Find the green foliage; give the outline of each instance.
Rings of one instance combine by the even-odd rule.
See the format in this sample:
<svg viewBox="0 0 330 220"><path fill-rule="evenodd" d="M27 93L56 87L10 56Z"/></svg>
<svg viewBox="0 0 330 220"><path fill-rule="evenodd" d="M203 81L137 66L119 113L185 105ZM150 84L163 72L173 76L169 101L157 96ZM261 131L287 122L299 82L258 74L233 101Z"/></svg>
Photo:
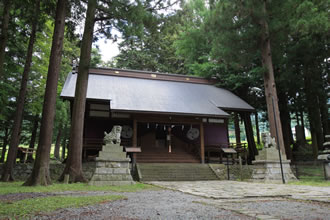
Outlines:
<svg viewBox="0 0 330 220"><path fill-rule="evenodd" d="M329 1L313 1L307 0L291 1L265 1L250 0L246 1L234 0L211 1L197 0L190 0L185 3L183 9L186 18L180 28L179 38L174 43L177 55L183 58L185 67L193 74L207 77L217 78L219 86L229 89L248 102L257 109L265 112L266 106L264 96L263 77L265 70L261 65L260 42L260 20L265 18L269 26L269 38L271 43L273 63L278 93L282 94L281 98L285 97L290 112L306 112L308 103L306 99L306 92L310 92L319 97L320 103L320 109L324 104L330 87L328 70L329 64L328 56L329 32L328 11ZM312 72L313 90L306 89L304 76L305 72ZM262 9L264 1L268 10L266 15ZM329 117L325 114L324 119ZM306 124L310 121L305 119Z"/></svg>
<svg viewBox="0 0 330 220"><path fill-rule="evenodd" d="M124 34L124 41L119 44L120 50L120 54L114 58L113 66L120 68L134 69L152 71L185 74L186 72L183 63L183 59L175 55L175 48L173 44L178 36L178 26L182 21L183 14L179 12L175 14L169 14L165 16L160 14L145 14L148 18L141 21L144 27L140 32L132 32Z"/></svg>
<svg viewBox="0 0 330 220"><path fill-rule="evenodd" d="M297 33L305 35L323 34L325 30L329 30L330 28L328 9L329 5L329 1L325 1L319 0L315 1L305 0L300 2L300 4L297 4L296 1L291 1L292 6L295 2L294 13L294 17L291 18L290 23L291 28Z"/></svg>
<svg viewBox="0 0 330 220"><path fill-rule="evenodd" d="M29 34L31 28L28 24L31 17L30 11L33 10L31 1L13 1L13 5L11 13L9 40L7 46L4 74L3 80L0 81L0 105L4 107L0 109L0 140L4 135L4 127L11 127L13 117L15 110L15 102L18 94L20 82L24 64ZM24 117L22 125L21 138L20 144L28 144L30 139L34 115L41 115L45 84L46 84L49 60L54 25L53 20L49 15L53 14L55 7L54 1L41 2L42 13L40 20L39 30L35 44L31 69L30 77L28 81L27 96L24 111ZM67 36L64 41L63 54L61 70L61 74L58 86L58 96L61 91L66 77L71 68L72 61L77 59L77 54L79 54L79 50L77 47L77 40ZM63 104L58 97L57 104L57 118L55 121L61 124L68 121L67 104ZM66 32L72 31L67 28Z"/></svg>
<svg viewBox="0 0 330 220"><path fill-rule="evenodd" d="M35 198L27 199L11 202L0 202L0 217L11 218L27 218L34 214L39 214L45 212L51 212L63 208L68 208L72 207L75 208L95 204L109 202L114 200L123 199L123 196L115 195L104 195L102 196L51 196Z"/></svg>
<svg viewBox="0 0 330 220"><path fill-rule="evenodd" d="M238 1L218 1L211 5L202 0L191 0L186 3L183 9L185 17L179 37L174 44L177 48L176 52L178 56L183 57L185 66L189 69L189 73L208 78L214 78L218 81L217 85L229 89L257 108L261 108L263 102L263 93L257 92L250 88L262 88L263 82L263 74L265 70L261 67L260 57L257 42L258 28L253 25L253 21L249 18L247 9L241 10L238 14ZM246 7L251 6L254 1L248 1ZM253 12L258 10L257 3L253 8Z"/></svg>
<svg viewBox="0 0 330 220"><path fill-rule="evenodd" d="M91 57L90 66L93 67L100 67L102 64L102 56L101 56L99 48L92 48Z"/></svg>

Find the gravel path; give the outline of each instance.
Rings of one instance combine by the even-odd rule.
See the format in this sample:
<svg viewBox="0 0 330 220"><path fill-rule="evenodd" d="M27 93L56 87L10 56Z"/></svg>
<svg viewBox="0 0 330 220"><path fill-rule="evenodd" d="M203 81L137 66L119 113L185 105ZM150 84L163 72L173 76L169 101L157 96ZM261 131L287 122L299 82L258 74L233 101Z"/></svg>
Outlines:
<svg viewBox="0 0 330 220"><path fill-rule="evenodd" d="M124 195L127 199L115 201L103 204L96 205L78 208L72 208L62 209L52 213L37 216L33 219L43 220L54 219L68 220L75 219L126 219L226 219L233 220L240 219L247 220L255 218L244 215L234 212L222 209L212 205L206 205L207 199L199 197L169 190L153 190L149 191L146 191L130 193L113 193L111 194Z"/></svg>
<svg viewBox="0 0 330 220"><path fill-rule="evenodd" d="M86 196L86 200L90 196L111 194L112 195L123 195L126 199L118 200L100 204L78 208L71 208L61 209L54 212L40 214L32 218L36 220L62 219L60 220L82 219L120 219L216 219L241 219L245 220L254 219L269 219L298 220L302 219L311 220L330 220L330 206L328 192L329 188L314 188L308 192L303 193L312 196L318 195L317 201L308 201L304 195L304 200L296 199L292 196L303 192L305 188L276 186L234 183L230 182L218 184L201 182L195 182L194 186L188 187L184 183L176 184L173 181L170 186L176 185L177 190L164 189L135 192L118 193L114 192L72 192L50 193L15 193L7 195L0 195L0 202L15 201L23 199L58 195L67 196ZM326 196L320 199L320 192L325 192ZM279 188L283 188L281 191L277 192ZM252 186L257 187L252 191ZM292 190L286 191L290 188L295 188ZM184 192L175 191L180 189ZM187 188L189 192L183 190Z"/></svg>
<svg viewBox="0 0 330 220"><path fill-rule="evenodd" d="M277 201L273 199L271 200L262 200L254 202L244 202L234 203L230 204L231 208L238 209L250 210L254 210L264 215L269 215L281 219L295 219L300 220L304 219L309 220L316 219L314 220L326 219L330 219L330 205L325 203L313 202L302 201L286 200L279 200Z"/></svg>
<svg viewBox="0 0 330 220"><path fill-rule="evenodd" d="M281 219L285 220L289 219L296 220L305 219L326 220L330 219L330 203L306 201L287 199L280 197L266 198L224 199L218 199L206 198L170 190L151 190L147 191L128 193L90 192L83 195L98 195L113 194L125 196L128 199L119 200L107 203L77 208L68 208L55 211L56 212L41 214L32 218L38 220L61 219L61 220L82 219L156 219L241 219L245 220L254 219ZM82 195L76 192L69 195L72 196Z"/></svg>

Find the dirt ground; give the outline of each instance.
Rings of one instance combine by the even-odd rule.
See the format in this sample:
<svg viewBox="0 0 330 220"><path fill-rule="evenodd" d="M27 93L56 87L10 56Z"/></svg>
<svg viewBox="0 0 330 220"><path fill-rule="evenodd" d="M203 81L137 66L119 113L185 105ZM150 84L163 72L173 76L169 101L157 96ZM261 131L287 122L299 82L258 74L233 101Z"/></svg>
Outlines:
<svg viewBox="0 0 330 220"><path fill-rule="evenodd" d="M229 190L223 192L219 189L217 191L213 188L219 188L219 184L226 185L222 182L211 182L195 182L195 188L188 192L184 192L185 183L161 183L164 185L168 185L177 189L163 186L158 190L148 190L136 192L114 193L116 192L84 192L83 194L88 200L88 196L97 195L123 195L126 199L118 200L100 204L77 208L70 208L60 209L54 212L48 213L42 213L32 217L32 219L42 219L46 220L51 219L122 219L242 219L246 220L251 219L306 219L325 220L330 219L330 203L326 201L320 201L294 198L289 196L290 192L285 193L288 195L279 193L276 197L276 193L261 195L261 188L257 197L250 194L245 194L241 192L240 197L236 196L229 197ZM81 192L63 192L61 193L15 193L7 195L0 195L0 201L16 201L21 199L60 195L73 196L82 196ZM234 195L246 187L237 183L235 187L230 181L225 184L231 185ZM264 190L272 191L270 186L266 185ZM330 189L326 187L319 192L326 192ZM206 191L213 189L213 191L208 192ZM226 195L220 196L226 192Z"/></svg>
<svg viewBox="0 0 330 220"><path fill-rule="evenodd" d="M78 208L68 208L62 209L49 213L43 213L31 218L33 219L41 219L45 220L52 219L61 219L65 220L78 219L245 219L315 219L330 219L330 204L321 202L314 202L288 199L279 197L269 198L254 198L234 200L206 198L176 191L162 189L164 190L150 190L138 192L125 193L91 192L85 194L86 198L90 195L98 195L113 194L125 196L127 199ZM27 194L13 194L12 198L17 200L27 198L45 196L52 196L57 194L51 194L29 193ZM82 195L78 192L66 192L67 196ZM6 200L12 199L7 196Z"/></svg>

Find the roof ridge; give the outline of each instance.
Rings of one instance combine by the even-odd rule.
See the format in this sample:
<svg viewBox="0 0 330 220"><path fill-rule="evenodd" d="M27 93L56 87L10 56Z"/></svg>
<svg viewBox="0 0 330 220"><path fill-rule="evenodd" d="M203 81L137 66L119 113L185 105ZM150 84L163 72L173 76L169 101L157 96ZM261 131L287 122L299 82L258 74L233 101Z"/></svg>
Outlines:
<svg viewBox="0 0 330 220"><path fill-rule="evenodd" d="M122 68L124 69L119 68L107 67L92 67L94 68L90 68L90 70L93 69L109 70L118 71L134 72L148 74L166 75L170 76L185 77L189 77L202 79L206 79L206 78L201 76L191 75L177 74L165 72L158 72L143 70L128 69Z"/></svg>
<svg viewBox="0 0 330 220"><path fill-rule="evenodd" d="M194 76L186 75L175 74L165 73L154 72L150 71L132 70L113 68L90 68L89 70L89 74L96 74L107 75L123 77L138 78L145 79L169 81L184 82L189 83L208 84L215 84L215 81L206 78Z"/></svg>

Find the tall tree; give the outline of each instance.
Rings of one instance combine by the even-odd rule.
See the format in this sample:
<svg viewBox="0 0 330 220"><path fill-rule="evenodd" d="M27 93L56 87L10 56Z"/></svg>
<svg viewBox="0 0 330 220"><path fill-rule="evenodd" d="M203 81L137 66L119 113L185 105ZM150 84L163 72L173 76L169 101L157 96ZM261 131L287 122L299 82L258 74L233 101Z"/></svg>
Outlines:
<svg viewBox="0 0 330 220"><path fill-rule="evenodd" d="M60 145L62 136L62 132L63 128L61 124L58 129L58 132L56 136L56 139L54 151L54 156L56 159L60 159Z"/></svg>
<svg viewBox="0 0 330 220"><path fill-rule="evenodd" d="M83 131L87 89L88 81L88 75L91 57L91 48L93 37L97 40L98 34L102 34L108 38L112 39L116 38L111 31L115 28L125 34L140 32L143 28L143 19L145 19L160 6L165 4L161 1L120 1L116 0L112 1L100 1L99 6L96 0L90 0L88 1L83 38L81 44L81 49L77 80L76 85L75 96L72 113L72 121L70 129L70 135L68 157L65 168L59 180L63 180L65 175L69 175L71 182L85 181L82 171L82 151ZM95 21L99 22L97 33L93 36Z"/></svg>
<svg viewBox="0 0 330 220"><path fill-rule="evenodd" d="M266 0L252 0L246 1L234 0L212 1L211 7L207 6L203 0L193 0L187 7L194 15L190 25L184 30L182 37L178 42L179 53L186 56L192 70L196 72L205 73L204 75L216 76L225 87L228 87L241 97L245 98L249 98L247 91L254 87L261 88L260 81L263 77L263 84L270 128L271 136L276 138L283 152L284 152L283 138L278 106L278 102L270 42L271 37L268 23L270 19L266 6L270 3Z"/></svg>
<svg viewBox="0 0 330 220"><path fill-rule="evenodd" d="M288 25L290 28L290 46L287 53L289 62L287 68L293 69L297 74L296 80L303 79L301 83L301 87L297 101L304 103L300 111L307 109L309 123L312 135L312 143L315 160L317 155L317 151L321 149L324 141L323 136L327 130L327 126L324 119L329 117L328 108L326 98L329 91L329 80L328 76L329 62L329 41L330 25L328 21L328 1L319 1L301 0L299 1L289 1L291 8L291 15L288 20Z"/></svg>
<svg viewBox="0 0 330 220"><path fill-rule="evenodd" d="M39 125L39 116L40 118L39 114L36 114L34 117L33 122L33 126L30 140L29 147L30 149L34 149L35 148L35 144L37 136L37 133ZM33 155L29 154L27 159L29 160L27 161L33 161L34 159L33 160Z"/></svg>
<svg viewBox="0 0 330 220"><path fill-rule="evenodd" d="M142 36L140 33L125 36L123 41L119 44L120 54L114 58L114 63L115 67L119 68L136 69L149 71L162 72L181 74L186 74L187 70L184 66L183 59L175 54L176 52L174 43L178 37L180 24L182 22L184 14L180 9L175 14L171 14L162 16L150 16L150 18L143 21L145 26Z"/></svg>
<svg viewBox="0 0 330 220"><path fill-rule="evenodd" d="M0 44L0 82L3 75L3 67L5 59L5 50L8 38L8 27L10 16L10 14L11 0L4 0L3 3L3 16L1 24Z"/></svg>
<svg viewBox="0 0 330 220"><path fill-rule="evenodd" d="M3 163L5 160L6 148L8 144L9 136L9 129L7 124L4 129L5 129L4 134L3 140L2 151L0 161L0 163Z"/></svg>
<svg viewBox="0 0 330 220"><path fill-rule="evenodd" d="M68 131L67 126L68 128L68 124L69 123L65 122L65 126L63 131L64 135L63 133L62 146L62 150L61 159L63 160L65 159L66 151L67 143L68 135Z"/></svg>
<svg viewBox="0 0 330 220"><path fill-rule="evenodd" d="M16 160L17 151L19 142L20 132L23 115L24 105L27 88L27 83L29 75L32 59L33 49L36 37L37 27L39 18L40 10L40 0L35 0L35 11L31 26L31 32L27 51L26 60L24 67L24 70L22 75L21 84L19 95L17 100L17 104L15 114L14 121L11 138L9 148L7 159L2 175L1 180L6 181L13 180L13 176L12 173L14 164Z"/></svg>
<svg viewBox="0 0 330 220"><path fill-rule="evenodd" d="M91 52L93 39L93 35L95 20L95 15L97 4L97 0L88 0L86 16L83 37L81 45L81 49L77 80L76 85L75 96L72 113L72 122L70 130L70 139L69 146L68 157L65 168L62 175L60 179L64 179L64 175L69 175L71 182L84 182L86 181L83 175L82 168L82 146L85 109L88 80L88 76L91 57Z"/></svg>
<svg viewBox="0 0 330 220"><path fill-rule="evenodd" d="M35 162L32 173L24 185L47 185L51 184L51 181L49 173L49 157L50 153L54 121L57 90L58 80L60 71L62 56L62 51L64 35L65 23L65 16L66 12L67 0L58 0L56 10L55 24L52 45L49 64L47 78L44 100L39 139Z"/></svg>
<svg viewBox="0 0 330 220"><path fill-rule="evenodd" d="M266 5L267 7L267 0L264 0L261 7L262 13L259 19L259 24L261 28L260 35L260 47L262 59L262 64L266 71L264 71L264 83L266 102L267 105L268 119L270 126L270 130L271 136L276 138L278 144L281 149L281 151L285 153L285 148L282 129L278 104L278 100L275 81L273 64L272 57L270 39L270 34L267 19L268 15Z"/></svg>

